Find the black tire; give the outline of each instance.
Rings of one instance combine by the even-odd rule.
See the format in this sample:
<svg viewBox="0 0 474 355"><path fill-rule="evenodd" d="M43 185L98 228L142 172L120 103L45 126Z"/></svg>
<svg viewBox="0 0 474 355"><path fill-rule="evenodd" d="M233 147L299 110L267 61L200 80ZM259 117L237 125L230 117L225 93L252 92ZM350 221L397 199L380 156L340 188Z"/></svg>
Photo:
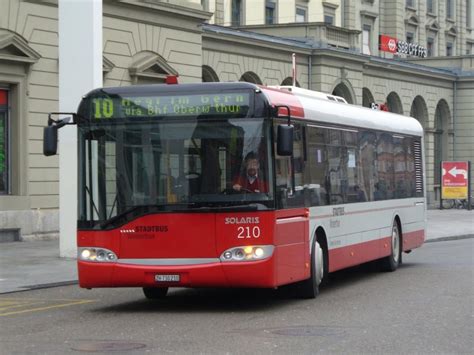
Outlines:
<svg viewBox="0 0 474 355"><path fill-rule="evenodd" d="M397 222L395 220L393 223L391 237L391 251L390 255L386 257L381 260L382 270L390 272L395 271L401 263L402 258L401 254L402 250L402 237L400 229Z"/></svg>
<svg viewBox="0 0 474 355"><path fill-rule="evenodd" d="M166 297L168 291L168 287L144 287L143 290L144 294L147 299L161 299L165 297Z"/></svg>
<svg viewBox="0 0 474 355"><path fill-rule="evenodd" d="M325 263L324 256L325 254L315 236L312 247L311 256L311 276L306 280L301 281L295 285L299 297L305 299L312 299L316 298L319 293L319 287L322 281L324 273L324 267ZM318 262L319 266L316 266L317 260L321 260Z"/></svg>

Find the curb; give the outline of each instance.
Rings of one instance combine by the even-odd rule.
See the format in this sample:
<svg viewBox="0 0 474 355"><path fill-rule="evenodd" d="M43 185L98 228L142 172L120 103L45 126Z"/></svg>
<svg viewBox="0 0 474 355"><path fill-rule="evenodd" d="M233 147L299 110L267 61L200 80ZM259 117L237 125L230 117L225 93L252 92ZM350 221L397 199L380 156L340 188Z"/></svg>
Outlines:
<svg viewBox="0 0 474 355"><path fill-rule="evenodd" d="M17 287L19 288L14 290L4 292L0 292L0 295L7 294L37 290L51 288L65 286L73 285L77 285L78 284L78 280L72 280L70 281L65 281L49 283L33 285L21 286Z"/></svg>
<svg viewBox="0 0 474 355"><path fill-rule="evenodd" d="M441 237L425 240L425 243L435 242L448 241L460 240L465 239L469 239L474 238L474 234L466 234L468 235L453 236Z"/></svg>

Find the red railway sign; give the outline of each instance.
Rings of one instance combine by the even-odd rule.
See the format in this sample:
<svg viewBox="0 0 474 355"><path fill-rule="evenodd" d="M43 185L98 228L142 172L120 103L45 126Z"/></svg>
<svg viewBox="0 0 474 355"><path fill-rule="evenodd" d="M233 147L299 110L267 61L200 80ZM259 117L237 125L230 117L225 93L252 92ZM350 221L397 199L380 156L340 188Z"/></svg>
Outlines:
<svg viewBox="0 0 474 355"><path fill-rule="evenodd" d="M441 169L441 183L442 199L468 199L469 165L467 161L443 161Z"/></svg>

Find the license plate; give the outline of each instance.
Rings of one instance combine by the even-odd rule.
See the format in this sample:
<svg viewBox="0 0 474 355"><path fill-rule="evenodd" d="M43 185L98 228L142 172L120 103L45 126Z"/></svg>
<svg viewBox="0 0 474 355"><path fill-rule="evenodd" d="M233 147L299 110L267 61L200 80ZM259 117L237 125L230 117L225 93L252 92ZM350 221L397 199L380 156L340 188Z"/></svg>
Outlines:
<svg viewBox="0 0 474 355"><path fill-rule="evenodd" d="M155 281L158 282L179 282L180 280L180 276L179 274L175 275L171 275L167 274L169 275L155 275Z"/></svg>

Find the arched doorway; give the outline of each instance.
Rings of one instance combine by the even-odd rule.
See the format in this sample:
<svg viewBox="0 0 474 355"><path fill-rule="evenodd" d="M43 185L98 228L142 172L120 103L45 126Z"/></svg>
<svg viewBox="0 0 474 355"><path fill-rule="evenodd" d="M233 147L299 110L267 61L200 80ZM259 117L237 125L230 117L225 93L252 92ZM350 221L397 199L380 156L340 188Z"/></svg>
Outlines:
<svg viewBox="0 0 474 355"><path fill-rule="evenodd" d="M433 170L433 146L431 140L431 133L427 133L426 129L428 128L428 112L426 102L422 96L418 95L415 98L412 103L410 111L410 116L416 118L420 122L422 126L425 131L424 137L425 141L425 167L427 167L426 173L427 179L426 178L427 184L425 188L428 205L433 205L436 199L434 191L433 180L434 171Z"/></svg>
<svg viewBox="0 0 474 355"><path fill-rule="evenodd" d="M438 102L435 112L434 129L434 181L433 181L435 185L440 184L440 165L443 160L447 160L449 158L448 153L449 148L448 134L449 124L451 120L451 116L449 106L446 100L442 99Z"/></svg>
<svg viewBox="0 0 474 355"><path fill-rule="evenodd" d="M362 102L362 106L364 107L371 108L371 104L375 102L374 98L370 90L369 89L364 87L362 91L362 98L363 98Z"/></svg>
<svg viewBox="0 0 474 355"><path fill-rule="evenodd" d="M249 71L245 73L244 73L239 80L240 81L252 83L262 85L262 82L258 75L253 72Z"/></svg>
<svg viewBox="0 0 474 355"><path fill-rule="evenodd" d="M292 86L293 84L293 79L292 77L288 77L286 78L282 81L281 86ZM298 81L296 79L296 87L300 87L300 85Z"/></svg>
<svg viewBox="0 0 474 355"><path fill-rule="evenodd" d="M426 103L422 96L418 95L419 96L416 96L412 103L410 112L410 116L415 118L420 122L424 129L428 128L427 127L428 119L428 112Z"/></svg>
<svg viewBox="0 0 474 355"><path fill-rule="evenodd" d="M398 94L396 94L398 93L391 91L387 97L386 102L389 111L395 113L404 115L403 114L403 108L401 100Z"/></svg>
<svg viewBox="0 0 474 355"><path fill-rule="evenodd" d="M332 92L332 95L343 97L349 104L354 104L355 102L353 91L349 84L345 82L340 82L340 83L336 85Z"/></svg>
<svg viewBox="0 0 474 355"><path fill-rule="evenodd" d="M219 82L219 78L215 71L209 66L205 65L203 65L202 68L202 82Z"/></svg>

